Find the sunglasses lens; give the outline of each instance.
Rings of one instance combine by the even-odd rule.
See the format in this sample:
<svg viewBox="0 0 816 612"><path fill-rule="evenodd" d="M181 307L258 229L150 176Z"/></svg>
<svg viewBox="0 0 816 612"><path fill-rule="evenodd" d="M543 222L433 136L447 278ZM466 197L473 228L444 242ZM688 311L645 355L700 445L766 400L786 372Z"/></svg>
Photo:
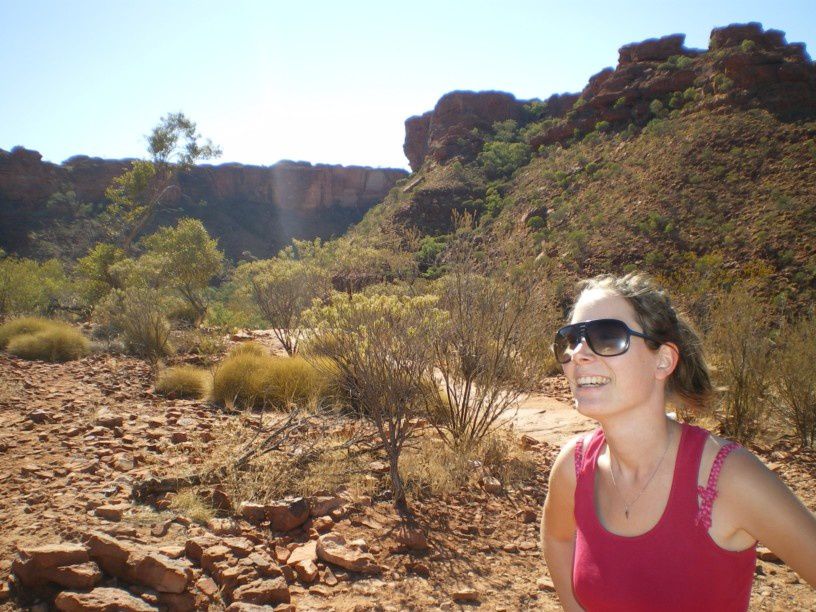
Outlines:
<svg viewBox="0 0 816 612"><path fill-rule="evenodd" d="M589 345L596 354L603 356L614 356L624 353L628 347L628 335L626 325L621 321L610 319L603 319L590 322L587 326L587 333Z"/></svg>
<svg viewBox="0 0 816 612"><path fill-rule="evenodd" d="M553 349L557 361L562 364L570 361L571 356L567 354L567 350L576 347L579 341L579 330L572 326L566 326L556 333L553 345Z"/></svg>

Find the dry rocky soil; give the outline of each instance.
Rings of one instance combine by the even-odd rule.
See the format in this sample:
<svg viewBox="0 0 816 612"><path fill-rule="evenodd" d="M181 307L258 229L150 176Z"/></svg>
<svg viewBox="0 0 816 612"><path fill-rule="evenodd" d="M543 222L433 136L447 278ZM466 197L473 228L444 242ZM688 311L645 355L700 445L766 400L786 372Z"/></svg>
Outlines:
<svg viewBox="0 0 816 612"><path fill-rule="evenodd" d="M552 379L542 394L527 398L514 418L514 426L539 470L516 489L473 484L448 497L412 499L417 524L406 528L387 499L342 493L256 505L226 499L234 511L201 525L168 509L166 495L135 496L150 479L179 473L196 440L216 439L214 434L236 416L201 401L170 400L153 394L150 371L143 362L120 356L99 354L67 364L28 362L0 354L0 610L34 609L91 610L463 610L560 610L538 547L538 527L550 465L562 441L593 426L571 409L564 380ZM816 593L768 552L758 563L751 608L758 610L816 610ZM797 449L791 438L781 438L754 449L799 494L811 510L816 509L816 456ZM383 480L382 464L372 463L371 476Z"/></svg>

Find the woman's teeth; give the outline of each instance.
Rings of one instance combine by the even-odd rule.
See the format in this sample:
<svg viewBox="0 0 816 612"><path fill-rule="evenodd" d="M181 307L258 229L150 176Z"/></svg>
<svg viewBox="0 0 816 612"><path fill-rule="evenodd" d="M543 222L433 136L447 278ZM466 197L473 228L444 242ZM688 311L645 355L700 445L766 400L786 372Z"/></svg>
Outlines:
<svg viewBox="0 0 816 612"><path fill-rule="evenodd" d="M580 377L576 379L576 382L579 387L594 387L601 386L609 382L609 378L597 376L590 377Z"/></svg>

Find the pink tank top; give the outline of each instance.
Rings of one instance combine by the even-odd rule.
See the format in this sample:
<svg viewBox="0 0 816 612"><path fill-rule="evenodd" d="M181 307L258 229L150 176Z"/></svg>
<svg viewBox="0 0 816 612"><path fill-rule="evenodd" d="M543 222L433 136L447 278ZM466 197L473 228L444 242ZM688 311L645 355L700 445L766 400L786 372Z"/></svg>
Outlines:
<svg viewBox="0 0 816 612"><path fill-rule="evenodd" d="M573 574L573 588L576 599L587 611L650 611L689 610L744 611L748 609L756 560L756 547L737 552L725 550L716 544L709 534L711 506L716 495L716 484L720 466L727 455L736 445L723 446L714 462L707 487L698 489L697 482L703 447L709 434L699 427L684 424L667 505L658 523L646 533L632 537L619 536L607 531L599 521L594 504L594 487L597 458L604 444L603 430L598 429L585 447L580 441L576 447L577 481L574 510L577 529ZM698 492L703 501L698 504Z"/></svg>

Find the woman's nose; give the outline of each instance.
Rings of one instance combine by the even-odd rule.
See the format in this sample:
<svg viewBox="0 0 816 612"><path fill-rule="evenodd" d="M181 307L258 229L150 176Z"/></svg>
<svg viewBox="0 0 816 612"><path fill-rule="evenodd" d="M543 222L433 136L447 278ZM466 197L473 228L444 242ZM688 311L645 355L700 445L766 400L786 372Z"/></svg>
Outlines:
<svg viewBox="0 0 816 612"><path fill-rule="evenodd" d="M585 338L581 338L580 341L571 352L572 361L584 362L593 359L595 355L588 345L588 344Z"/></svg>

